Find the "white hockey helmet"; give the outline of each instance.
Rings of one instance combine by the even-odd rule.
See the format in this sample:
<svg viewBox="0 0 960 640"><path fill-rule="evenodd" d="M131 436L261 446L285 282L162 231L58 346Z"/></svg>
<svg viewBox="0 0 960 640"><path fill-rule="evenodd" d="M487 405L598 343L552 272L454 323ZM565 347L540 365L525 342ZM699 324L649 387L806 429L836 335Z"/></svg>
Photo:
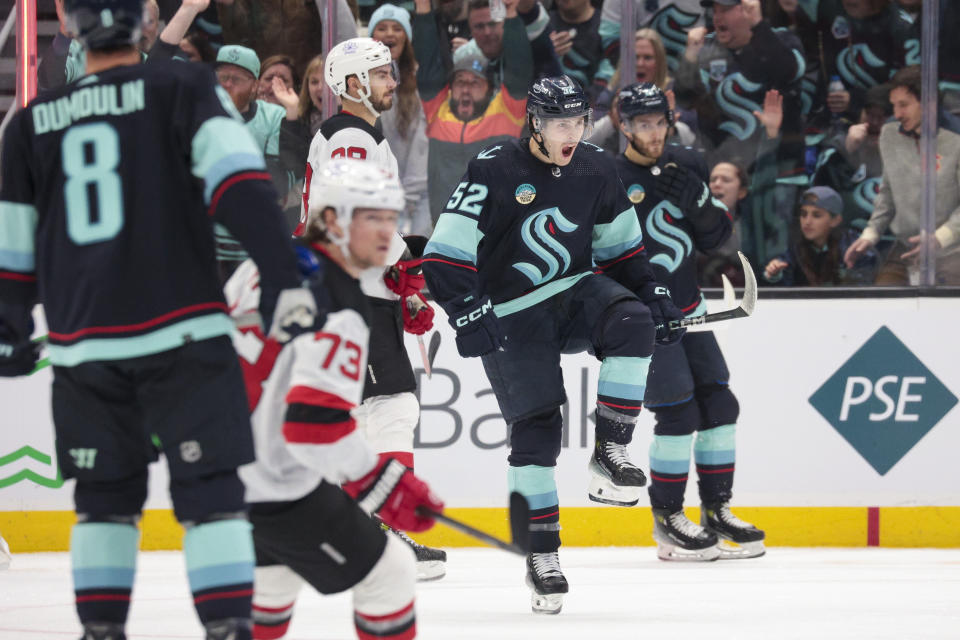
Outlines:
<svg viewBox="0 0 960 640"><path fill-rule="evenodd" d="M324 73L325 81L335 95L341 98L363 103L370 110L376 115L379 115L368 99L371 94L369 70L393 63L390 49L383 43L368 37L357 37L345 41L337 45L328 53L324 65ZM362 87L359 99L347 94L347 78L352 75L356 75Z"/></svg>
<svg viewBox="0 0 960 640"><path fill-rule="evenodd" d="M307 221L307 225L318 223L325 229L321 214L328 207L335 211L338 226L345 232L342 238L329 237L329 240L346 251L349 243L349 227L355 210L359 208L385 209L403 212L405 205L404 191L397 176L368 161L344 158L339 158L330 161L323 166L318 175L313 177Z"/></svg>

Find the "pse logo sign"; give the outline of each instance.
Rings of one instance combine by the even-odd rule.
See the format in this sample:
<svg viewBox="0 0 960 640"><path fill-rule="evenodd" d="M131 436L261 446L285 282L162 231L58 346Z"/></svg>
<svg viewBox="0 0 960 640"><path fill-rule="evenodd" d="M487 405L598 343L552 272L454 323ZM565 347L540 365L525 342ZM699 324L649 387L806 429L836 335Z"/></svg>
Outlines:
<svg viewBox="0 0 960 640"><path fill-rule="evenodd" d="M829 422L880 475L884 475L944 417L957 402L957 398L940 381L887 327L882 327L841 366L809 399L812 406Z"/></svg>

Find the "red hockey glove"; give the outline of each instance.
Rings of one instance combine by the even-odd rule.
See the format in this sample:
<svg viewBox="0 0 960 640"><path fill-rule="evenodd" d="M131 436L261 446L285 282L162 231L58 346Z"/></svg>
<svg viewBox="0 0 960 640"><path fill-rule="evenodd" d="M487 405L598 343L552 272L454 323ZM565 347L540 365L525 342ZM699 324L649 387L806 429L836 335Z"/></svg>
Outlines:
<svg viewBox="0 0 960 640"><path fill-rule="evenodd" d="M384 279L387 287L402 298L406 298L419 292L425 285L425 279L421 271L422 259L400 260L384 274Z"/></svg>
<svg viewBox="0 0 960 640"><path fill-rule="evenodd" d="M376 514L384 523L395 529L412 532L421 532L430 529L435 523L435 519L417 514L417 508L422 506L432 511L441 512L444 508L443 503L433 494L428 485L414 475L412 471L395 459L382 456L379 463L370 473L360 479L343 485L343 490L356 499L360 507L369 514Z"/></svg>
<svg viewBox="0 0 960 640"><path fill-rule="evenodd" d="M418 292L413 295L403 300L402 311L404 330L409 333L416 335L422 335L428 331L433 327L434 311L432 307L428 304L422 294Z"/></svg>

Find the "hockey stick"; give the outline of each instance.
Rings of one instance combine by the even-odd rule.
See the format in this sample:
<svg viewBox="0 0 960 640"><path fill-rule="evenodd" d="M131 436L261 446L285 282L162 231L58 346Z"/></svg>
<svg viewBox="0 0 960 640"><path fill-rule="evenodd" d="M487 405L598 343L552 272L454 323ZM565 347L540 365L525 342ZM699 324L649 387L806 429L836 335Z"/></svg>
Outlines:
<svg viewBox="0 0 960 640"><path fill-rule="evenodd" d="M529 544L529 506L527 501L519 492L512 492L510 496L510 504L509 513L512 538L512 542L506 542L474 527L444 514L421 506L417 510L420 517L432 517L452 528L502 550L524 556L528 554Z"/></svg>
<svg viewBox="0 0 960 640"><path fill-rule="evenodd" d="M746 317L751 315L755 309L757 298L757 283L752 267L743 253L738 251L744 273L744 294L739 307L701 316L671 321L670 326L671 331L683 327L688 327L726 320Z"/></svg>
<svg viewBox="0 0 960 640"><path fill-rule="evenodd" d="M439 332L436 332L431 336L427 353L427 360L431 369L432 369L441 341L441 336Z"/></svg>
<svg viewBox="0 0 960 640"><path fill-rule="evenodd" d="M417 340L419 349L426 374L429 380L432 376L432 364L429 360L425 344L422 335L417 335Z"/></svg>

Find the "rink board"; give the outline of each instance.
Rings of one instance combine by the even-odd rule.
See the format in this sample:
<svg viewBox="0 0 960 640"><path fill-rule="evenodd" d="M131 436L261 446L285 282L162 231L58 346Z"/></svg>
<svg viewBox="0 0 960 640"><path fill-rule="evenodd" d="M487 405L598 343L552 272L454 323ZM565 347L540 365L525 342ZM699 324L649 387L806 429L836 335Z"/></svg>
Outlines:
<svg viewBox="0 0 960 640"><path fill-rule="evenodd" d="M739 514L766 529L771 546L921 546L960 547L960 483L954 462L960 446L960 371L955 322L960 306L956 298L878 298L823 300L760 300L755 317L724 323L717 335L731 370L730 383L742 407L737 429L737 469L734 500ZM445 500L452 513L480 526L506 533L506 430L478 359L462 360L455 351L453 332L438 308L436 326L443 338L430 380L425 377L416 340L408 335L408 348L420 381L422 417L416 440L416 468ZM4 407L0 437L0 532L20 551L65 549L72 521L70 485L57 476L49 403L50 372L47 368L28 378L0 381L0 406ZM563 357L567 401L564 442L557 473L565 545L633 545L650 543L651 520L644 500L632 510L598 506L587 499L587 462L592 442L592 416L599 363L586 354ZM181 533L170 515L165 464L154 464L144 526L145 548L177 548ZM630 449L632 458L646 469L652 419L645 411ZM473 543L440 526L422 537L434 543L454 546ZM690 515L696 518L696 478L692 473L686 497Z"/></svg>

